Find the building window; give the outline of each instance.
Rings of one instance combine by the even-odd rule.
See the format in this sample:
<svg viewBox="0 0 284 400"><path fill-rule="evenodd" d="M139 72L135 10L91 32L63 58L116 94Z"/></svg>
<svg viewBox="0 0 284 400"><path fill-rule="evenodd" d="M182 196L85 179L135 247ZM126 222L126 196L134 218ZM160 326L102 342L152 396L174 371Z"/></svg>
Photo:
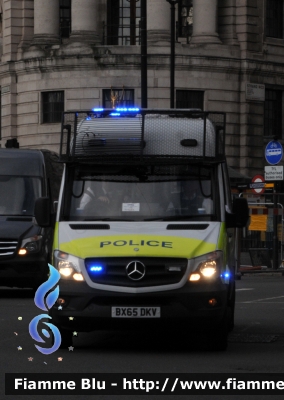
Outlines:
<svg viewBox="0 0 284 400"><path fill-rule="evenodd" d="M110 89L103 89L103 107L106 108L114 108L123 106L128 107L134 106L134 89L126 89L122 88L120 89L116 88L112 88Z"/></svg>
<svg viewBox="0 0 284 400"><path fill-rule="evenodd" d="M283 92L280 90L275 90L265 89L264 116L264 136L277 136L280 140L282 137L282 126L283 110L282 112L283 100L282 102Z"/></svg>
<svg viewBox="0 0 284 400"><path fill-rule="evenodd" d="M284 14L283 11L284 1L282 0L267 0L266 3L266 36L269 37L278 38L282 38L284 37L283 32L283 18Z"/></svg>
<svg viewBox="0 0 284 400"><path fill-rule="evenodd" d="M60 6L59 10L60 14L60 37L63 38L69 38L71 30L71 0L60 0Z"/></svg>
<svg viewBox="0 0 284 400"><path fill-rule="evenodd" d="M193 31L193 0L182 0L179 2L178 9L178 36L187 38L191 36Z"/></svg>
<svg viewBox="0 0 284 400"><path fill-rule="evenodd" d="M185 109L192 108L199 109L203 110L204 95L204 91L186 90L177 90L176 93L176 107L179 108L187 108Z"/></svg>
<svg viewBox="0 0 284 400"><path fill-rule="evenodd" d="M42 123L59 123L61 122L62 114L64 111L64 92L62 91L54 91L50 92L43 92L42 95Z"/></svg>
<svg viewBox="0 0 284 400"><path fill-rule="evenodd" d="M107 23L104 29L104 38L106 35L106 44L111 45L136 45L140 44L140 25L141 11L140 0L107 0Z"/></svg>

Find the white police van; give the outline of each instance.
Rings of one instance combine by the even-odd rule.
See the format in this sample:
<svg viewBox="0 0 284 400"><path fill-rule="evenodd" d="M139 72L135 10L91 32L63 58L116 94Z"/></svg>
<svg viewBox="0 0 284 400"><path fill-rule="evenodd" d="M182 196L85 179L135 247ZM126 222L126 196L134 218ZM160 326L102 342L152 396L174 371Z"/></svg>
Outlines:
<svg viewBox="0 0 284 400"><path fill-rule="evenodd" d="M245 199L235 199L232 205L225 155L225 114L182 109L154 110L125 109L112 110L96 109L90 111L64 112L60 156L65 165L57 214L53 250L53 264L61 274L59 299L50 312L54 324L60 328L63 347L71 345L73 331L89 331L103 329L153 328L158 329L182 328L206 334L206 341L215 349L225 349L227 345L227 336L234 323L235 291L234 273L235 269L235 228L245 226L248 218L248 207ZM46 215L49 199L41 198L36 203L36 217L40 225L47 226L50 222ZM75 318L70 321L70 314Z"/></svg>

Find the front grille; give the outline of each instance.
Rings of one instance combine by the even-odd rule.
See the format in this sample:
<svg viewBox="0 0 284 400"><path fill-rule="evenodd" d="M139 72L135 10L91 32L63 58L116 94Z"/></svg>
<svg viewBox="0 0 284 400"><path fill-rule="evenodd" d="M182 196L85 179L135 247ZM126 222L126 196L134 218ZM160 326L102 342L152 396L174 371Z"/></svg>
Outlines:
<svg viewBox="0 0 284 400"><path fill-rule="evenodd" d="M142 257L132 258L128 257L114 258L109 257L107 258L89 258L85 260L86 269L92 282L100 284L116 286L133 287L140 287L159 286L173 284L180 282L186 272L187 264L187 259L177 258L166 258ZM145 275L143 276L133 272L132 277L137 278L142 277L138 280L131 280L127 274L127 265L135 261L139 263L140 261L145 267ZM94 271L90 272L92 268Z"/></svg>
<svg viewBox="0 0 284 400"><path fill-rule="evenodd" d="M13 240L1 240L0 238L0 257L5 256L9 256L13 255L16 250L18 243L17 241Z"/></svg>

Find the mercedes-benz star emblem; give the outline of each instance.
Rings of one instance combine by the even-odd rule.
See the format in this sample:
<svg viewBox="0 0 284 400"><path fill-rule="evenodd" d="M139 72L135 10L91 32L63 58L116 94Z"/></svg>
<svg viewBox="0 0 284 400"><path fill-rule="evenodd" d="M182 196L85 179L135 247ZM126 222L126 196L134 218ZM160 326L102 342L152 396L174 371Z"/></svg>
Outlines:
<svg viewBox="0 0 284 400"><path fill-rule="evenodd" d="M126 267L126 272L129 279L136 281L140 280L145 276L146 268L144 264L142 262L138 261L131 261Z"/></svg>

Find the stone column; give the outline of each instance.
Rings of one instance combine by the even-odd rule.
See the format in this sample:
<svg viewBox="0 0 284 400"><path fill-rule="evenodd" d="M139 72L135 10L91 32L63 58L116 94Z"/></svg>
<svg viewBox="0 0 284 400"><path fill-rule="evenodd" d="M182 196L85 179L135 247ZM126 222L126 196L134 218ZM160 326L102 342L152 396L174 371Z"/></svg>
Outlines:
<svg viewBox="0 0 284 400"><path fill-rule="evenodd" d="M1 57L3 53L3 4L2 0L0 2L0 12L1 16L0 25L0 59L1 61Z"/></svg>
<svg viewBox="0 0 284 400"><path fill-rule="evenodd" d="M193 32L190 44L204 44L221 43L217 31L217 12L218 0L193 0Z"/></svg>
<svg viewBox="0 0 284 400"><path fill-rule="evenodd" d="M72 26L71 29L70 41L83 42L93 44L99 43L99 38L97 32L97 14L98 0L72 0L71 21Z"/></svg>
<svg viewBox="0 0 284 400"><path fill-rule="evenodd" d="M219 0L219 34L222 42L227 45L239 45L236 32L236 0Z"/></svg>
<svg viewBox="0 0 284 400"><path fill-rule="evenodd" d="M29 0L22 0L22 13L21 17L22 23L22 33L20 42L18 48L18 52L17 59L21 59L23 55L23 52L33 43L34 33L34 3Z"/></svg>
<svg viewBox="0 0 284 400"><path fill-rule="evenodd" d="M147 0L147 39L149 45L170 45L171 35L170 29L171 27L171 5L165 0Z"/></svg>
<svg viewBox="0 0 284 400"><path fill-rule="evenodd" d="M35 0L34 3L34 44L42 44L40 43L54 44L59 42L59 0Z"/></svg>

